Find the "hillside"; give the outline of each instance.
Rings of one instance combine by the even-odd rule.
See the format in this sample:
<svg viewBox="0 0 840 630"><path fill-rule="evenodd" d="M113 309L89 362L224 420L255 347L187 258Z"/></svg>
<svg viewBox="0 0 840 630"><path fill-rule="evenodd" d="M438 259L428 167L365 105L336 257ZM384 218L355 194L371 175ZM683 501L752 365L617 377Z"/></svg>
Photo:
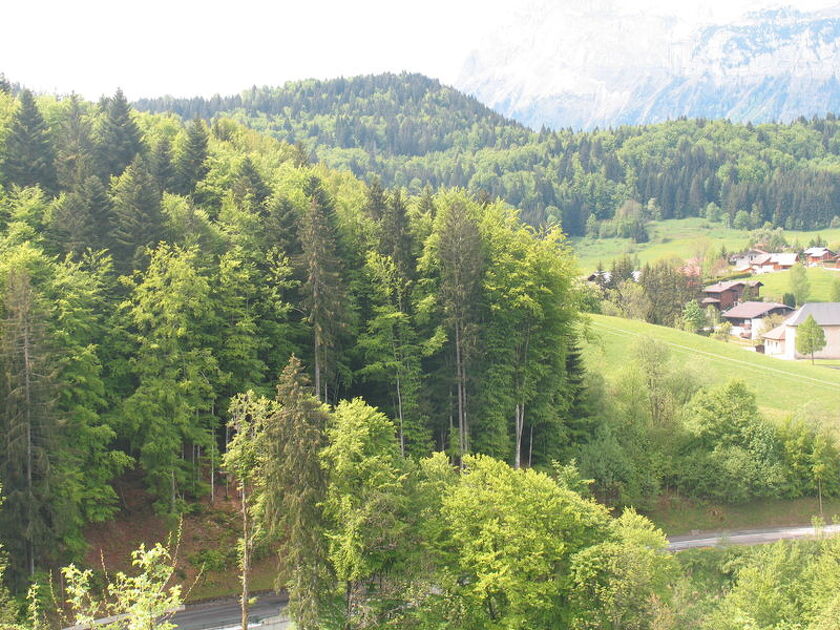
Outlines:
<svg viewBox="0 0 840 630"><path fill-rule="evenodd" d="M644 225L649 220L716 215L739 227L758 227L767 222L790 230L825 229L840 211L840 124L831 113L825 119L801 120L787 124L742 125L723 120L677 120L649 126L622 127L585 133L532 131L493 112L473 98L418 74L387 74L321 81L294 82L280 87L253 88L235 96L185 99L164 98L138 101L138 110L176 113L184 119L226 117L290 143L302 143L311 154L331 168L351 171L356 177L419 193L427 186L464 188L507 201L529 223L559 222L566 233L577 237L590 233L646 240Z"/></svg>
<svg viewBox="0 0 840 630"><path fill-rule="evenodd" d="M600 370L608 376L615 375L625 368L635 342L646 336L665 342L679 359L686 362L698 374L708 377L713 384L741 378L756 394L759 407L771 416L779 418L807 409L818 417L831 418L831 423L840 423L840 370L819 365L813 366L806 362L790 362L750 352L740 346L665 327L653 325L638 321L591 314L592 330L596 335L586 346L587 365Z"/></svg>

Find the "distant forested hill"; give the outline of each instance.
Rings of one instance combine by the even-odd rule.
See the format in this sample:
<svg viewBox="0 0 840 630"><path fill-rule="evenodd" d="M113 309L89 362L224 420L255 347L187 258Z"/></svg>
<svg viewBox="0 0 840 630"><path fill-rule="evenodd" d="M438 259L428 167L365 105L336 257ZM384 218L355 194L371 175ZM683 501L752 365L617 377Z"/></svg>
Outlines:
<svg viewBox="0 0 840 630"><path fill-rule="evenodd" d="M558 220L569 234L602 233L644 238L643 223L649 218L676 218L705 215L748 229L768 223L790 229L825 228L840 211L840 126L834 116L784 124L740 125L728 121L678 120L659 124L577 133L567 130L534 132L489 110L474 99L418 74L401 74L289 83L280 88L255 88L233 97L140 100L137 109L156 112L171 111L185 118L225 116L289 142L300 143L330 167L348 169L357 176L418 192L424 187L462 187L499 197L522 209L522 218L532 224Z"/></svg>

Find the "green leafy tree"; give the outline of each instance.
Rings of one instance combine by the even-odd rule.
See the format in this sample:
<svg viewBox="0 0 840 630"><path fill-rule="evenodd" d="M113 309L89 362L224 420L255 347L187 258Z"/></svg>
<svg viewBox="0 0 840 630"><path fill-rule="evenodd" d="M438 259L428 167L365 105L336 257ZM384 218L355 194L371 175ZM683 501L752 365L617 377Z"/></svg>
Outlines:
<svg viewBox="0 0 840 630"><path fill-rule="evenodd" d="M383 620L395 612L386 606L396 593L389 593L387 587L374 589L372 585L391 583L406 554L407 498L403 485L402 461L395 435L395 426L381 413L358 398L351 401L342 401L335 410L334 421L327 433L329 445L321 452L325 471L329 474L324 510L330 524L328 532L330 557L337 578L345 587L345 628L360 627L359 620L372 616Z"/></svg>
<svg viewBox="0 0 840 630"><path fill-rule="evenodd" d="M824 348L827 343L824 330L816 321L813 317L813 315L809 315L804 322L797 327L795 339L796 351L801 354L810 355L813 365L814 361L814 354Z"/></svg>
<svg viewBox="0 0 840 630"><path fill-rule="evenodd" d="M262 441L267 420L273 410L271 401L257 396L250 390L245 393L235 396L231 401L229 412L230 417L229 426L235 433L233 438L228 444L223 460L223 468L235 478L240 495L240 510L242 522L242 535L239 540L240 565L242 589L240 601L242 614L241 619L241 630L248 630L249 584L253 549L257 541L258 530L252 520L251 514L255 506L255 498L253 492L255 477L260 471L260 457L265 445Z"/></svg>
<svg viewBox="0 0 840 630"><path fill-rule="evenodd" d="M218 366L205 335L207 322L214 314L209 282L206 272L197 266L198 251L163 245L152 254L148 270L124 306L134 329L137 348L131 365L137 382L136 390L124 401L122 413L150 485L158 500L157 509L177 512L185 487L195 491L195 453L215 449L212 438L215 419L212 413L218 381ZM183 453L192 451L190 461L183 459Z"/></svg>
<svg viewBox="0 0 840 630"><path fill-rule="evenodd" d="M359 345L364 350L367 363L360 372L364 377L387 382L393 389L401 454L425 455L429 451L430 437L420 403L421 378L422 374L421 351L411 316L405 311L407 307L403 296L406 280L399 272L392 258L369 251L365 269L371 285L374 305L374 315L369 319L366 333L359 338Z"/></svg>
<svg viewBox="0 0 840 630"><path fill-rule="evenodd" d="M699 332L704 326L706 321L706 317L696 300L691 300L684 306L682 317L685 329L690 332Z"/></svg>
<svg viewBox="0 0 840 630"><path fill-rule="evenodd" d="M800 306L806 302L810 294L810 283L807 276L807 271L803 265L797 263L790 269L789 284L790 293L794 296L796 306Z"/></svg>
<svg viewBox="0 0 840 630"><path fill-rule="evenodd" d="M12 120L5 142L3 168L7 185L16 185L22 187L39 186L47 193L55 193L57 186L57 177L55 163L55 152L48 127L36 104L32 93L28 90L22 90L20 97L20 104Z"/></svg>
<svg viewBox="0 0 840 630"><path fill-rule="evenodd" d="M840 302L840 278L835 278L831 284L829 301L833 302Z"/></svg>
<svg viewBox="0 0 840 630"><path fill-rule="evenodd" d="M559 485L545 474L532 470L517 471L503 463L485 456L465 457L465 471L460 480L443 498L442 513L455 557L450 581L442 581L441 587L452 590L455 601L450 613L455 626L462 628L547 628L567 627L571 621L571 583L568 576L577 553L606 538L608 518L604 508Z"/></svg>

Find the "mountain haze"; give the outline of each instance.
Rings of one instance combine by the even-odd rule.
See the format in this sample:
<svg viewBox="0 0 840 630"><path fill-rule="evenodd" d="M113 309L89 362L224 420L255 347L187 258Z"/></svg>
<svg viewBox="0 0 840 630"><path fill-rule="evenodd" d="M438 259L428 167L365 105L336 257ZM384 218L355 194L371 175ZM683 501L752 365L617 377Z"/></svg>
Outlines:
<svg viewBox="0 0 840 630"><path fill-rule="evenodd" d="M504 114L534 128L541 127L587 129L628 124L655 123L679 117L726 118L742 122L790 121L800 116L822 115L840 108L840 84L835 74L840 62L840 6L806 13L791 8L753 12L731 22L689 22L678 17L622 8L611 2L592 2L576 8L549 2L531 6L467 59L456 86Z"/></svg>

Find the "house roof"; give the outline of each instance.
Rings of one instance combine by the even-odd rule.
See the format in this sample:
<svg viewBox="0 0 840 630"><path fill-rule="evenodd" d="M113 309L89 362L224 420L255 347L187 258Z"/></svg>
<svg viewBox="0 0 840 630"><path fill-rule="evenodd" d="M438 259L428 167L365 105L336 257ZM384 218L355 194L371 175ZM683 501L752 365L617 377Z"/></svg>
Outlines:
<svg viewBox="0 0 840 630"><path fill-rule="evenodd" d="M762 335L762 338L772 340L781 341L785 340L785 335L786 327L784 323Z"/></svg>
<svg viewBox="0 0 840 630"><path fill-rule="evenodd" d="M719 304L720 300L716 298L710 297L706 297L701 300L701 304Z"/></svg>
<svg viewBox="0 0 840 630"><path fill-rule="evenodd" d="M787 320L786 325L797 326L805 321L810 314L820 326L840 326L840 302L826 302L824 303L809 303L804 305L799 309Z"/></svg>
<svg viewBox="0 0 840 630"><path fill-rule="evenodd" d="M773 255L769 254L765 254L755 258L752 262L753 265L759 265L759 266L772 263L773 261Z"/></svg>
<svg viewBox="0 0 840 630"><path fill-rule="evenodd" d="M822 257L828 254L833 255L832 251L825 247L811 247L803 251L805 255L813 257Z"/></svg>
<svg viewBox="0 0 840 630"><path fill-rule="evenodd" d="M771 255L772 261L776 264L788 266L793 266L797 261L798 257L796 253L777 253Z"/></svg>
<svg viewBox="0 0 840 630"><path fill-rule="evenodd" d="M718 293L726 291L731 289L736 286L745 284L745 281L727 281L725 282L721 282L705 287L703 291L707 293Z"/></svg>
<svg viewBox="0 0 840 630"><path fill-rule="evenodd" d="M789 311L794 310L783 304L768 302L760 302L748 301L740 304L725 312L722 316L727 318L748 319L759 318L764 316L776 309L785 309Z"/></svg>

